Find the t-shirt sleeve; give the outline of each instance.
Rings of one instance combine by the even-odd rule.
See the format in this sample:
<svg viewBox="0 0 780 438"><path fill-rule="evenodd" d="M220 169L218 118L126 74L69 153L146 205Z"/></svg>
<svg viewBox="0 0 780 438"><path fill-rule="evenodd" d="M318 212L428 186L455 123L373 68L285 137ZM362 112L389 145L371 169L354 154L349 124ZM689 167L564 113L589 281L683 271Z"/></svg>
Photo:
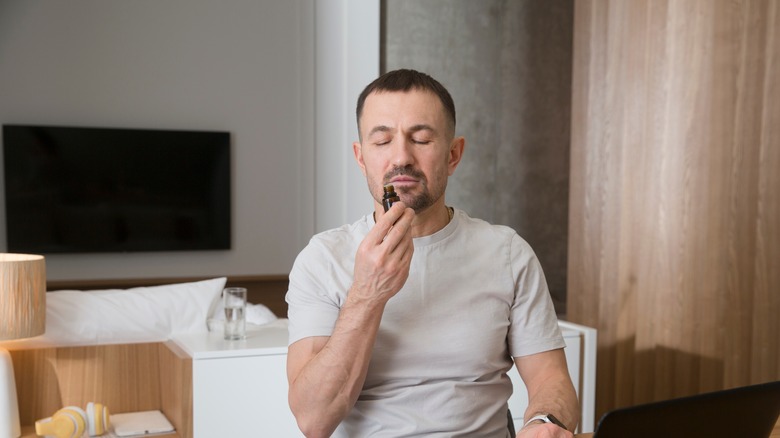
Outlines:
<svg viewBox="0 0 780 438"><path fill-rule="evenodd" d="M299 254L295 261L289 277L289 284L286 300L288 304L289 332L288 345L306 337L317 336L330 336L332 332L340 310L340 304L337 297L330 292L330 257L322 244L313 239Z"/></svg>
<svg viewBox="0 0 780 438"><path fill-rule="evenodd" d="M541 265L530 245L516 234L512 239L510 253L511 264L515 281L515 294L512 306L510 331L508 336L509 352L514 357L524 356L565 347L565 343L562 336L553 304Z"/></svg>

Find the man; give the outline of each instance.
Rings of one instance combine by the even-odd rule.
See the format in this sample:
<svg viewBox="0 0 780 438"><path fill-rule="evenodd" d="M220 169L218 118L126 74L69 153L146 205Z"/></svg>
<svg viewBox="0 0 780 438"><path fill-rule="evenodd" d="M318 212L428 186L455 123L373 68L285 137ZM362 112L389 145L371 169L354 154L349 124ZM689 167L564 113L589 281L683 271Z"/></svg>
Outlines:
<svg viewBox="0 0 780 438"><path fill-rule="evenodd" d="M524 425L516 437L571 437L578 420L578 405L563 353L564 346L541 267L530 247L513 230L475 219L445 205L445 186L461 160L466 140L455 136L455 107L447 90L430 76L409 69L388 72L367 86L357 101L359 140L352 148L375 202L373 212L353 224L318 234L299 255L292 270L288 295L290 327L288 358L289 402L300 428L307 437L395 437L419 436L510 437L506 406L513 387L506 373L514 362L527 387L530 399ZM401 199L385 212L381 203L384 184L392 184ZM550 415L566 428L545 421Z"/></svg>

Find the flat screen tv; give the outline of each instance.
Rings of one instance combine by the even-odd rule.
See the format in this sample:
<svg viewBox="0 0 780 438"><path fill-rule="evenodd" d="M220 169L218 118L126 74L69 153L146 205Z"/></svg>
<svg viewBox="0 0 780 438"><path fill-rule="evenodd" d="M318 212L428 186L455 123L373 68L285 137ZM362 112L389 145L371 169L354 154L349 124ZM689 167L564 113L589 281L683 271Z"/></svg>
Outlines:
<svg viewBox="0 0 780 438"><path fill-rule="evenodd" d="M3 125L3 148L7 252L38 253L60 253L216 250L230 249L231 236L230 133L224 132L10 125Z"/></svg>

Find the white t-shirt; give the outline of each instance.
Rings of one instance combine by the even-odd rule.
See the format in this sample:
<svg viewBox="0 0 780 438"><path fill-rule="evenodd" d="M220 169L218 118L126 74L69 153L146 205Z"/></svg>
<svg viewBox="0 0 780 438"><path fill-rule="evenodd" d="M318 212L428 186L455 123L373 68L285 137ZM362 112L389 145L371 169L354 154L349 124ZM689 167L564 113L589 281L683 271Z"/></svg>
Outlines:
<svg viewBox="0 0 780 438"><path fill-rule="evenodd" d="M459 436L470 437L507 437L507 401L513 389L506 372L513 366L512 356L522 356L565 347L541 266L530 246L511 229L471 218L457 209L453 221L433 235L414 239L414 250L409 277L403 288L388 302L380 325L365 384L355 406L333 436L356 437ZM375 223L370 213L357 222L316 235L299 255L291 272L288 292L290 345L307 336L330 336L353 278L354 259L358 246Z"/></svg>

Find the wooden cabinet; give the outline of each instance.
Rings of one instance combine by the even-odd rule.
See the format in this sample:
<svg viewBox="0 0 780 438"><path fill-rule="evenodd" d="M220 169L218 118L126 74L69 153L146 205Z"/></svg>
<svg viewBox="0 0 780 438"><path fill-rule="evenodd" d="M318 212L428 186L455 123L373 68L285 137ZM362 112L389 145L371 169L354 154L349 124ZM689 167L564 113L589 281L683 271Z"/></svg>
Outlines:
<svg viewBox="0 0 780 438"><path fill-rule="evenodd" d="M164 436L187 438L192 436L191 401L191 361L174 343L148 343L61 347L11 351L17 390L21 423L24 437L34 436L34 424L36 420L49 417L64 406L77 406L83 408L90 402L98 402L109 408L111 414L160 409L176 428L176 433Z"/></svg>

